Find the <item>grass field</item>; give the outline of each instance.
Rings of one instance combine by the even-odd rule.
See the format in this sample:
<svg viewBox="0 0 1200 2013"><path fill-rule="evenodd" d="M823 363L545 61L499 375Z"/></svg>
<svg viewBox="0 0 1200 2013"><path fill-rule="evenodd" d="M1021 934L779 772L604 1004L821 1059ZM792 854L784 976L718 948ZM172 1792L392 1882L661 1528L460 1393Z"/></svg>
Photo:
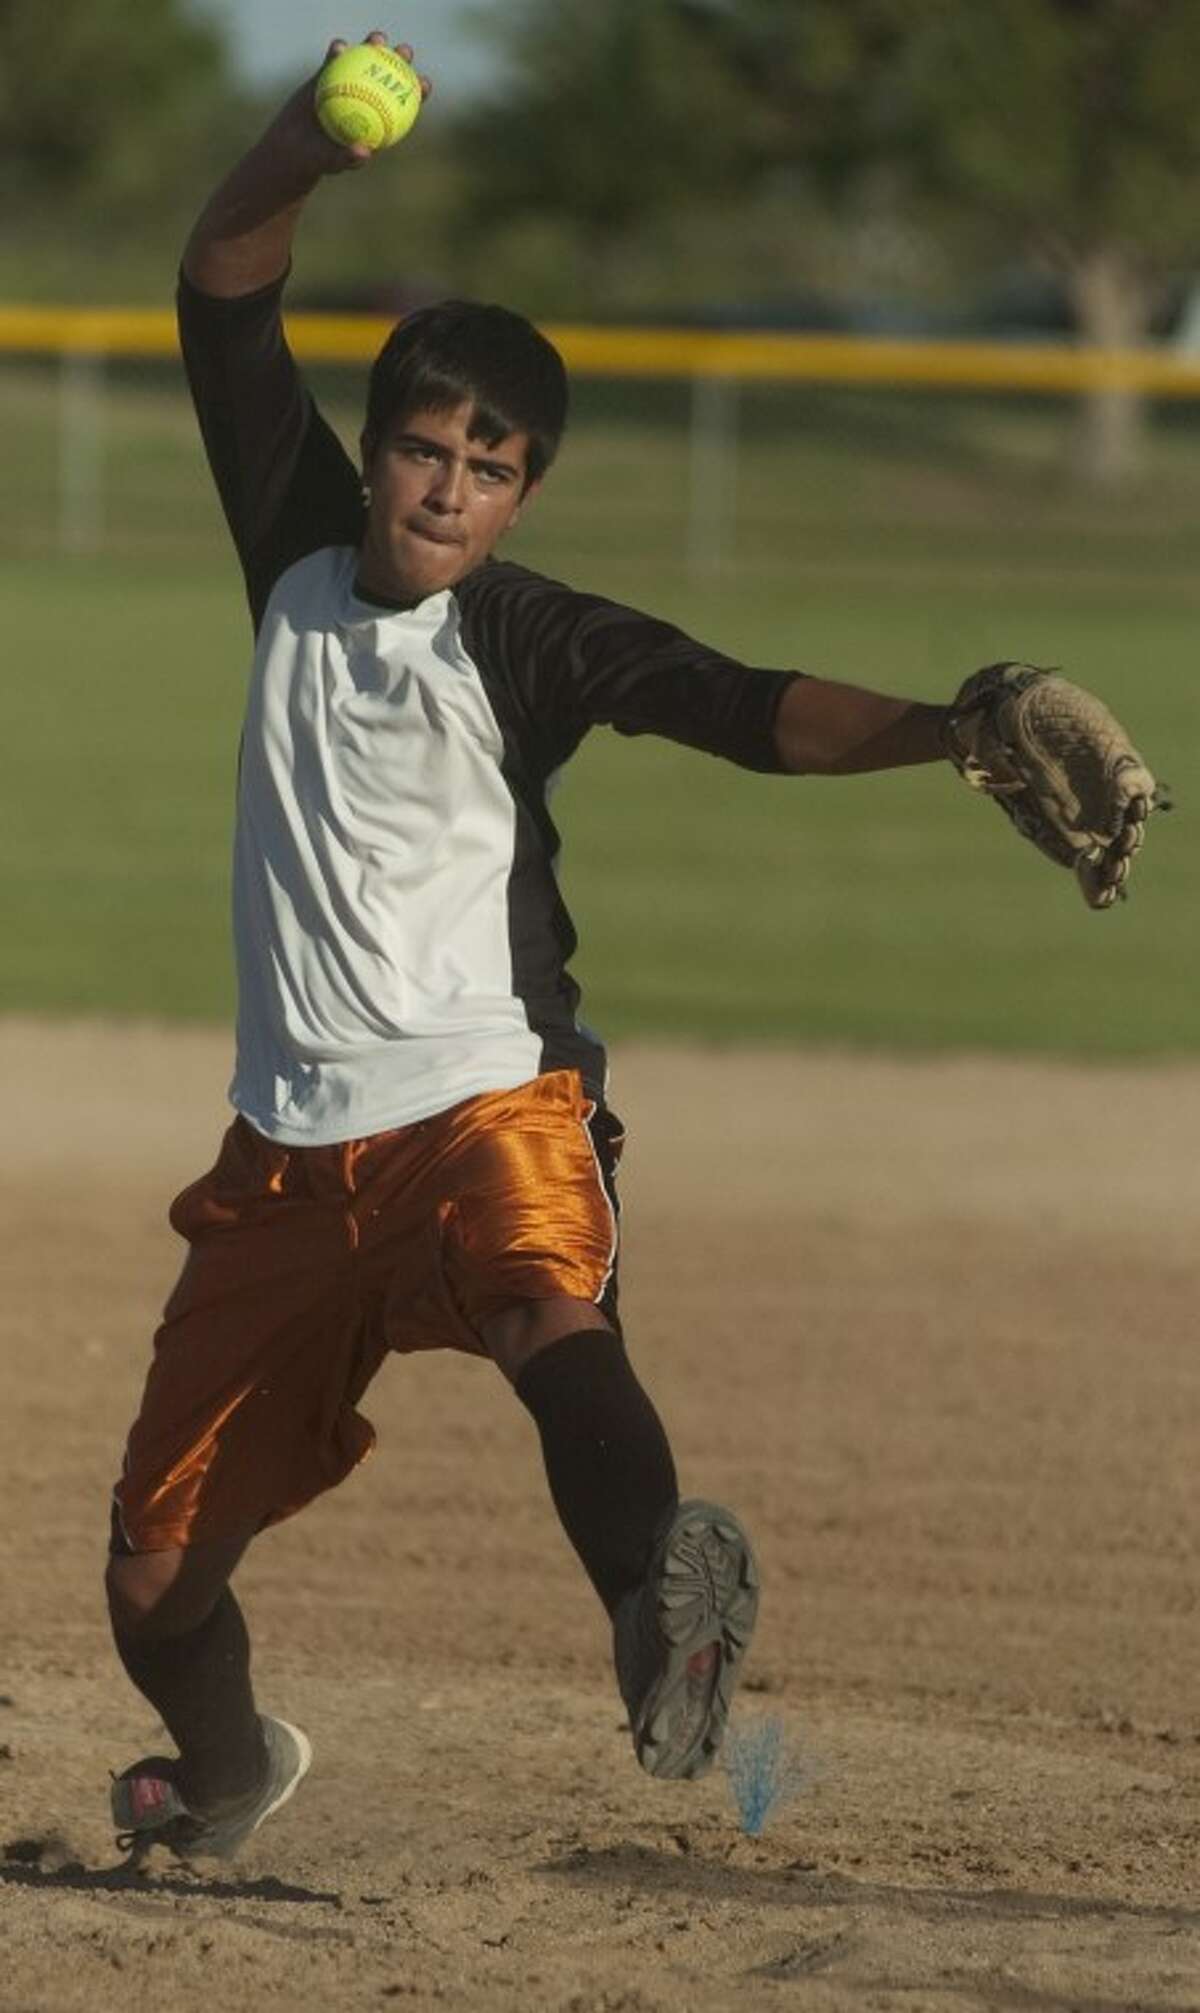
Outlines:
<svg viewBox="0 0 1200 2013"><path fill-rule="evenodd" d="M682 560L688 480L682 394L649 394L585 387L575 437L512 556L664 614L739 655L940 699L975 665L1005 655L1056 663L1097 688L1129 721L1153 766L1171 781L1180 808L1153 826L1132 901L1106 916L1089 915L1069 881L1015 841L1000 815L939 770L838 782L756 778L671 747L597 733L571 768L557 803L588 1018L607 1032L930 1047L983 1046L1111 1056L1193 1049L1200 973L1192 841L1200 706L1194 662L1200 595L1192 554L1200 499L1200 436L1180 421L1160 433L1145 489L1121 501L1081 498L1060 476L1067 418L1053 411L871 396L758 395L744 411L734 539L720 566L689 580ZM68 557L55 551L57 457L54 374L10 367L0 374L0 414L9 448L0 488L8 670L0 764L0 894L8 924L0 1008L212 1019L231 1010L226 884L238 722L249 640L238 585L185 405L168 379L117 379L105 403L105 522L99 551Z"/></svg>

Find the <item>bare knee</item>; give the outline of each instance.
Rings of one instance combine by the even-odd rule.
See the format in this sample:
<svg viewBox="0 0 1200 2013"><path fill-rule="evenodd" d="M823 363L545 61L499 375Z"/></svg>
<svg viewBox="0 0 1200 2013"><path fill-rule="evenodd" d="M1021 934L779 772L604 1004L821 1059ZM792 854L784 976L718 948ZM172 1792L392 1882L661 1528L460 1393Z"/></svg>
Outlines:
<svg viewBox="0 0 1200 2013"><path fill-rule="evenodd" d="M147 1641L176 1632L169 1624L171 1616L179 1608L178 1596L172 1598L183 1554L178 1550L110 1558L105 1578L107 1598L114 1631L125 1638Z"/></svg>
<svg viewBox="0 0 1200 2013"><path fill-rule="evenodd" d="M515 1383L526 1363L556 1340L588 1328L610 1331L611 1325L594 1303L566 1296L557 1296L543 1300L519 1302L491 1317L483 1324L480 1332L489 1354L511 1383Z"/></svg>
<svg viewBox="0 0 1200 2013"><path fill-rule="evenodd" d="M123 1638L147 1643L186 1633L202 1625L218 1601L232 1571L248 1541L248 1536L234 1540L200 1545L190 1549L178 1548L110 1557L104 1582L114 1631Z"/></svg>

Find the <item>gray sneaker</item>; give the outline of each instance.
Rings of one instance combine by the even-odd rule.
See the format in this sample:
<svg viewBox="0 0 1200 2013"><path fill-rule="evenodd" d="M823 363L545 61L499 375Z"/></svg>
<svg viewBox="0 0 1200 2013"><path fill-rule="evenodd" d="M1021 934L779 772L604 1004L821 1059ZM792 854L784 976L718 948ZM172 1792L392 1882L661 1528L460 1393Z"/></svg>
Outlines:
<svg viewBox="0 0 1200 2013"><path fill-rule="evenodd" d="M619 1604L614 1621L614 1652L618 1682L629 1716L634 1748L641 1766L654 1776L695 1779L710 1770L720 1749L741 1664L755 1626L758 1598L758 1574L750 1542L735 1515L720 1506L700 1500L682 1501L659 1531L644 1584Z"/></svg>
<svg viewBox="0 0 1200 2013"><path fill-rule="evenodd" d="M111 1806L119 1847L139 1857L154 1844L163 1844L181 1860L204 1856L230 1859L256 1829L291 1797L312 1762L312 1747L302 1731L283 1721L260 1716L268 1763L264 1782L251 1793L227 1801L205 1813L194 1813L184 1801L177 1783L178 1762L154 1755L140 1760L112 1781Z"/></svg>

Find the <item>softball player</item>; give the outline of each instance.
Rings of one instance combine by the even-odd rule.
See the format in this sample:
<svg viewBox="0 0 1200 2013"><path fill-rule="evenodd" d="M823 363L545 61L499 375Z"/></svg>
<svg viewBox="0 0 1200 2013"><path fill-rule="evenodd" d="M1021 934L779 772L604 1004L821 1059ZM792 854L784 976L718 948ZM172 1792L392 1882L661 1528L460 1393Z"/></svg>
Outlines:
<svg viewBox="0 0 1200 2013"><path fill-rule="evenodd" d="M234 864L234 918L239 994L233 1121L212 1169L175 1200L170 1219L190 1250L163 1319L115 1496L108 1589L116 1646L129 1677L164 1720L179 1756L139 1760L113 1783L115 1822L136 1851L158 1840L182 1855L229 1854L295 1790L311 1759L304 1733L256 1709L245 1625L228 1580L253 1536L343 1479L374 1441L359 1404L388 1352L451 1347L491 1358L537 1423L553 1505L612 1622L616 1671L639 1762L654 1775L692 1778L713 1764L756 1613L757 1577L749 1539L730 1510L679 1495L669 1441L624 1349L616 1298L618 1121L605 1103L605 1053L579 1016L568 964L576 939L558 890L547 786L593 724L663 735L762 772L850 771L937 759L942 710L733 661L659 621L496 559L494 549L539 491L566 421L567 387L559 355L526 321L502 308L450 301L401 322L372 368L357 472L300 381L281 330L280 301L301 206L319 181L357 163L317 127L308 86L297 94L206 205L187 245L178 297L182 345L204 443L244 572L256 643L240 760Z"/></svg>

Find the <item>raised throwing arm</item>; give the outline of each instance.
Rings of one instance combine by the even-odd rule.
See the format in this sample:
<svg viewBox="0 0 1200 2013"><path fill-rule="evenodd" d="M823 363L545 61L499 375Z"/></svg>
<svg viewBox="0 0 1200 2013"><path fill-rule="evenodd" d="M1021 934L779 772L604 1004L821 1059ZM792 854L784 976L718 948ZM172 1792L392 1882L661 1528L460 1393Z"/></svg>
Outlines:
<svg viewBox="0 0 1200 2013"><path fill-rule="evenodd" d="M260 138L210 196L191 232L183 258L184 273L196 288L213 297L232 298L254 292L280 278L288 268L294 232L306 200L324 177L363 168L373 157L365 145L344 146L328 137L318 122L313 107L314 78L309 78L290 96ZM328 57L338 53L347 44L337 39L329 45ZM378 30L365 39L381 46L388 39ZM408 45L397 45L407 60L413 54ZM423 95L429 95L429 80L422 78Z"/></svg>

